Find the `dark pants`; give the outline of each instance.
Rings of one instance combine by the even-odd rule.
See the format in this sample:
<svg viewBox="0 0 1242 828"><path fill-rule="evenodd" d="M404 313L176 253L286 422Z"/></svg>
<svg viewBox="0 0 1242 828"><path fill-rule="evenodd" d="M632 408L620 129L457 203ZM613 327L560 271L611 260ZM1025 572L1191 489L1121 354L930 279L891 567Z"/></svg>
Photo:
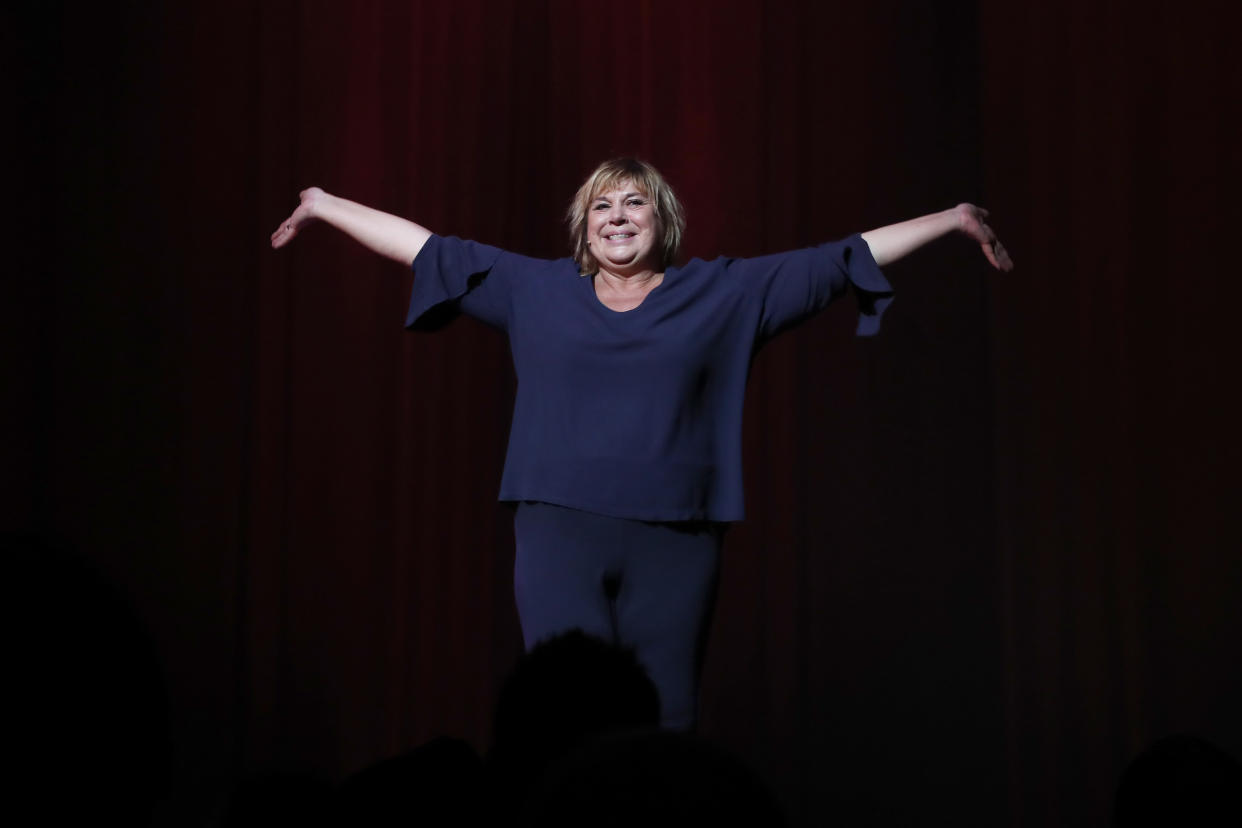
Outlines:
<svg viewBox="0 0 1242 828"><path fill-rule="evenodd" d="M516 601L526 647L530 649L541 640L574 628L633 649L652 679L660 695L663 726L676 729L691 729L696 720L698 684L706 633L715 596L723 527L712 524L649 523L609 517L542 503L520 503L515 514L516 553L514 579Z"/></svg>

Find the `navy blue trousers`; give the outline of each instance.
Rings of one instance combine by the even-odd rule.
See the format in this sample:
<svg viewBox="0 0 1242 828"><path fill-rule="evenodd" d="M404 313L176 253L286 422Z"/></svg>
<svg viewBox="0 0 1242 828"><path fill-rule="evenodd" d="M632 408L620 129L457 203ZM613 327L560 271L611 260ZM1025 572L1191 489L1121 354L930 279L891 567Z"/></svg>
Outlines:
<svg viewBox="0 0 1242 828"><path fill-rule="evenodd" d="M690 729L696 724L698 684L707 629L715 597L723 526L716 524L649 523L610 517L548 504L521 502L515 514L516 555L514 577L516 603L527 650L543 639L575 628L634 650L660 693L662 726L673 729Z"/></svg>

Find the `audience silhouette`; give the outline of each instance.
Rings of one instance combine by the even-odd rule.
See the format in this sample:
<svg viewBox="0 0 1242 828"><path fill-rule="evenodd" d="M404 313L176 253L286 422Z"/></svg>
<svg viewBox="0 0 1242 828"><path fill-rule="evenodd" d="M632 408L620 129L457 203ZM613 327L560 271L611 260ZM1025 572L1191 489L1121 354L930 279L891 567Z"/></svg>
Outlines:
<svg viewBox="0 0 1242 828"><path fill-rule="evenodd" d="M1115 798L1114 828L1147 828L1151 826L1242 826L1242 769L1237 760L1215 744L1194 735L1179 734L1159 739L1132 761L1122 775Z"/></svg>

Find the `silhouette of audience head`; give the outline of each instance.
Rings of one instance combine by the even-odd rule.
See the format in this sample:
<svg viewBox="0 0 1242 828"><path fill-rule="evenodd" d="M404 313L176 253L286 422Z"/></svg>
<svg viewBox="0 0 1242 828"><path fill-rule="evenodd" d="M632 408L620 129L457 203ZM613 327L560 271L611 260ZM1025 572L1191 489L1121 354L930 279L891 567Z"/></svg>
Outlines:
<svg viewBox="0 0 1242 828"><path fill-rule="evenodd" d="M1136 828L1153 826L1242 825L1242 809L1239 798L1242 794L1242 766L1225 751L1204 739L1189 735L1175 735L1158 740L1131 762L1122 775L1115 798L1114 825L1118 828Z"/></svg>
<svg viewBox="0 0 1242 828"><path fill-rule="evenodd" d="M276 825L295 825L307 828L330 828L331 786L312 774L289 771L274 771L254 774L240 781L232 792L220 821L221 828L263 828Z"/></svg>
<svg viewBox="0 0 1242 828"><path fill-rule="evenodd" d="M399 756L374 764L346 779L337 789L335 806L336 824L356 828L375 828L379 826L470 825L478 823L483 812L481 807L482 763L474 749L460 739L440 737Z"/></svg>
<svg viewBox="0 0 1242 828"><path fill-rule="evenodd" d="M493 743L487 761L495 795L501 800L521 797L550 764L599 735L658 727L660 711L658 692L632 651L609 643L575 629L541 642L520 660L502 687L493 722Z"/></svg>
<svg viewBox="0 0 1242 828"><path fill-rule="evenodd" d="M585 825L608 828L638 825L669 828L698 825L739 824L757 828L784 826L786 822L774 796L755 773L726 751L690 734L648 730L602 738L564 758L546 773L528 799L522 814L521 824L551 828Z"/></svg>
<svg viewBox="0 0 1242 828"><path fill-rule="evenodd" d="M126 597L85 554L60 539L0 533L0 552L6 565L2 602L9 619L10 642L5 651L9 708L17 713L6 722L6 745L19 761L18 777L12 783L16 813L27 812L34 823L73 824L87 820L146 825L171 789L172 748L167 689L153 639Z"/></svg>
<svg viewBox="0 0 1242 828"><path fill-rule="evenodd" d="M613 731L658 726L659 700L655 687L632 651L575 630L542 641L520 660L503 686L493 720L493 752L519 751L556 757L592 736Z"/></svg>

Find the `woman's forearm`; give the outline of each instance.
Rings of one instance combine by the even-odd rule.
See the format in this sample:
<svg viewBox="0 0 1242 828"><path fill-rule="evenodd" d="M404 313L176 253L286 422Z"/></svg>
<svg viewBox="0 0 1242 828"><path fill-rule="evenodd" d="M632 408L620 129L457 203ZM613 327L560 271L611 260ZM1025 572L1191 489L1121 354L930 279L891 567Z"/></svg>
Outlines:
<svg viewBox="0 0 1242 828"><path fill-rule="evenodd" d="M878 265L884 266L901 258L935 239L959 229L960 225L958 210L954 208L861 233Z"/></svg>
<svg viewBox="0 0 1242 828"><path fill-rule="evenodd" d="M992 266L1003 271L1010 271L1014 265L1009 254L986 222L988 211L969 203L962 203L951 209L861 233L878 265L883 266L899 259L939 237L954 232L960 232L979 244L985 257Z"/></svg>
<svg viewBox="0 0 1242 828"><path fill-rule="evenodd" d="M412 262L432 234L427 229L409 220L342 198L325 193L313 210L313 215L320 220L342 231L373 251L391 259L407 264Z"/></svg>

